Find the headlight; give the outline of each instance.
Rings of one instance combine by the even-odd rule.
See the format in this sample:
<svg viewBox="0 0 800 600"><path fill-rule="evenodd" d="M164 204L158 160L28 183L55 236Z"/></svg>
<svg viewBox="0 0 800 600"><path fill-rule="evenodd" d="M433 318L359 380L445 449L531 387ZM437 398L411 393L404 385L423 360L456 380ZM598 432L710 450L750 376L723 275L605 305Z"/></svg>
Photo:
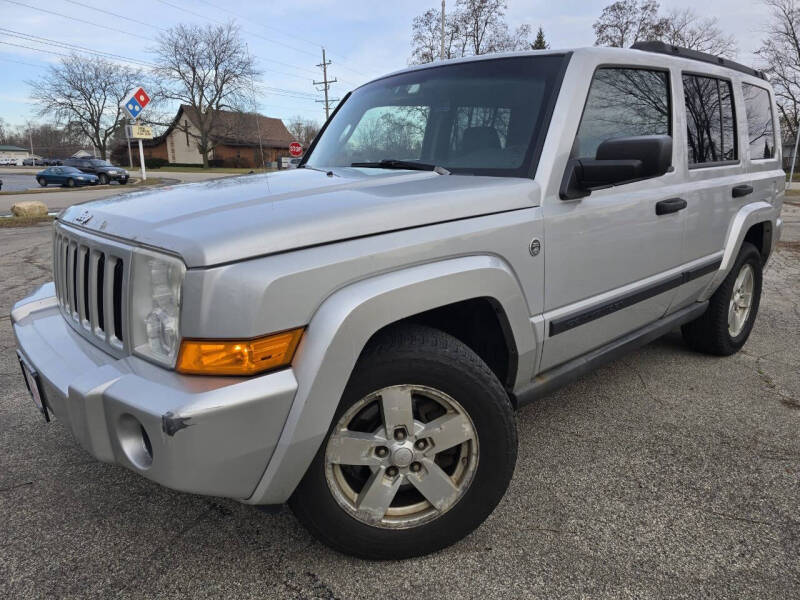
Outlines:
<svg viewBox="0 0 800 600"><path fill-rule="evenodd" d="M131 326L133 350L137 354L170 367L174 366L180 340L179 318L181 301L181 293L185 270L184 264L177 258L141 249L134 249L131 282Z"/></svg>
<svg viewBox="0 0 800 600"><path fill-rule="evenodd" d="M86 179L82 176L78 176L77 179L79 180L83 180Z"/></svg>

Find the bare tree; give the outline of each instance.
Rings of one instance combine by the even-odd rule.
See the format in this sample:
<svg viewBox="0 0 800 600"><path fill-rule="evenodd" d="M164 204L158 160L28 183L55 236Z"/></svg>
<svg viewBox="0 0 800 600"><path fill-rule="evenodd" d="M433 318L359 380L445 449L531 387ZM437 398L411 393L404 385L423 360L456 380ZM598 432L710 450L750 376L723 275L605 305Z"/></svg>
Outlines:
<svg viewBox="0 0 800 600"><path fill-rule="evenodd" d="M627 47L638 41L656 40L691 49L731 58L736 57L737 49L734 37L726 34L719 28L717 17L700 18L692 9L673 9L664 15L660 14L660 4L655 0L620 0L605 7L593 26L596 37L595 45L618 47Z"/></svg>
<svg viewBox="0 0 800 600"><path fill-rule="evenodd" d="M529 25L523 24L512 31L504 19L507 6L506 0L458 0L455 9L445 16L445 58L453 58L498 52L531 49L531 29ZM440 54L441 34L441 11L436 9L431 9L414 18L412 25L412 55L409 62L413 64L424 64L438 59Z"/></svg>
<svg viewBox="0 0 800 600"><path fill-rule="evenodd" d="M142 82L143 74L141 70L128 68L101 58L89 58L74 54L61 59L60 63L49 68L47 73L37 80L29 82L32 98L39 108L38 116L51 116L60 124L69 123L71 127L79 129L94 146L102 157L106 158L108 142L116 130L124 124L124 116L120 104L128 92Z"/></svg>
<svg viewBox="0 0 800 600"><path fill-rule="evenodd" d="M796 7L793 0L763 0L770 10L771 16L768 24L766 36L756 53L761 60L769 76L775 95L782 128L787 137L797 136L800 113L800 7Z"/></svg>
<svg viewBox="0 0 800 600"><path fill-rule="evenodd" d="M638 41L647 40L661 39L666 29L665 19L659 16L660 4L654 0L619 0L605 7L593 25L596 38L595 46L627 47Z"/></svg>
<svg viewBox="0 0 800 600"><path fill-rule="evenodd" d="M700 18L692 9L687 8L682 10L678 9L671 10L664 19L665 28L661 40L671 44L728 58L736 58L737 48L733 35L725 35L720 28L716 17Z"/></svg>
<svg viewBox="0 0 800 600"><path fill-rule="evenodd" d="M168 30L157 37L157 46L153 49L156 65L153 73L163 82L158 94L165 99L192 107L197 133L187 128L185 132L193 138L203 158L203 166L208 167L208 156L215 146L216 128L220 111L241 111L251 103L252 82L260 74L240 35L239 27L231 22L224 25L199 26L182 24Z"/></svg>
<svg viewBox="0 0 800 600"><path fill-rule="evenodd" d="M307 149L319 131L321 126L316 120L308 119L299 116L295 116L290 119L286 126L294 139L298 141Z"/></svg>

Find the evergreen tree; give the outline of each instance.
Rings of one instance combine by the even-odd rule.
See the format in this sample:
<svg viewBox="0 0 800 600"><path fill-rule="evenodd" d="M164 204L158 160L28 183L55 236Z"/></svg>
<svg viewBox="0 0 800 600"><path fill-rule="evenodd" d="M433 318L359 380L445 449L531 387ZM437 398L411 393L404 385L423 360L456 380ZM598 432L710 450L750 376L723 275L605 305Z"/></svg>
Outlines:
<svg viewBox="0 0 800 600"><path fill-rule="evenodd" d="M549 49L550 47L549 43L546 42L543 31L542 27L540 26L536 35L536 37L531 47L534 50L540 50Z"/></svg>

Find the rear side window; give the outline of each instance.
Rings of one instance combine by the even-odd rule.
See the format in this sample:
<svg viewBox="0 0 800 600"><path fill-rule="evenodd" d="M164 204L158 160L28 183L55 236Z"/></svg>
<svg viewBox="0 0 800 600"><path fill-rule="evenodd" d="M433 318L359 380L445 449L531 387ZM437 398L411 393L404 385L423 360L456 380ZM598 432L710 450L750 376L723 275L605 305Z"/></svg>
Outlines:
<svg viewBox="0 0 800 600"><path fill-rule="evenodd" d="M704 165L737 160L736 130L731 82L724 80L706 76L683 74L685 106L687 119L687 137L689 160L690 165Z"/></svg>
<svg viewBox="0 0 800 600"><path fill-rule="evenodd" d="M604 67L597 70L593 78L582 118L571 153L571 158L594 158L598 147L604 140L619 137L650 135L671 135L668 73L664 71L635 68Z"/></svg>
<svg viewBox="0 0 800 600"><path fill-rule="evenodd" d="M751 160L770 159L775 157L775 140L772 109L769 93L766 89L745 83L742 85L745 109L748 126L748 136L750 156Z"/></svg>

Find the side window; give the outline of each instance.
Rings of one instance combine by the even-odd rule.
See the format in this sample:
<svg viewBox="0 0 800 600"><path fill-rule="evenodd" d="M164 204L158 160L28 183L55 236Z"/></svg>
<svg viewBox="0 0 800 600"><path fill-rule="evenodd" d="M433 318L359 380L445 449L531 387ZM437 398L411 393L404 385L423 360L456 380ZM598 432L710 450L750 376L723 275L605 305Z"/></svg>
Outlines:
<svg viewBox="0 0 800 600"><path fill-rule="evenodd" d="M592 81L584 111L571 154L571 158L594 158L599 144L608 138L649 135L671 135L670 112L670 96L667 72L647 69L606 67L597 70Z"/></svg>
<svg viewBox="0 0 800 600"><path fill-rule="evenodd" d="M684 74L683 79L685 106L687 121L688 160L690 165L699 165L737 160L736 127L734 113L732 87L729 81L706 76Z"/></svg>
<svg viewBox="0 0 800 600"><path fill-rule="evenodd" d="M775 140L772 109L769 93L766 89L746 83L742 84L746 116L748 127L748 136L750 156L751 160L770 159L775 157Z"/></svg>

